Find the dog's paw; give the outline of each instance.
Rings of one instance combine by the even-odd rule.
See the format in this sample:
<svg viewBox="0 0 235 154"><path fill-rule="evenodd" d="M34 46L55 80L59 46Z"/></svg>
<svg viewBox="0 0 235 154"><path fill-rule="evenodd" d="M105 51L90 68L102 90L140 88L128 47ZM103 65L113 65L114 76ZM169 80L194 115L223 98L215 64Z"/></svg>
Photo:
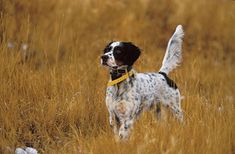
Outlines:
<svg viewBox="0 0 235 154"><path fill-rule="evenodd" d="M109 124L112 129L114 125L113 123L113 120L111 119L109 119Z"/></svg>

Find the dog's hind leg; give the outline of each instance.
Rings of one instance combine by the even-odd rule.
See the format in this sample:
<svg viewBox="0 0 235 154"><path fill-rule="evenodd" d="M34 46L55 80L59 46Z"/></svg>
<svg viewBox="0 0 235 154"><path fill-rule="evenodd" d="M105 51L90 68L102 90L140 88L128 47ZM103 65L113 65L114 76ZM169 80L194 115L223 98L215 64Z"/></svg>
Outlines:
<svg viewBox="0 0 235 154"><path fill-rule="evenodd" d="M168 90L166 94L163 98L162 100L164 105L170 108L170 109L173 113L174 116L181 122L183 122L183 113L181 108L181 104L180 93L178 89L173 89L175 90Z"/></svg>
<svg viewBox="0 0 235 154"><path fill-rule="evenodd" d="M169 106L172 111L173 111L173 113L180 122L183 122L183 113L181 107L181 102L180 93L178 89L177 88L174 96L173 94L173 98L172 96L171 102Z"/></svg>

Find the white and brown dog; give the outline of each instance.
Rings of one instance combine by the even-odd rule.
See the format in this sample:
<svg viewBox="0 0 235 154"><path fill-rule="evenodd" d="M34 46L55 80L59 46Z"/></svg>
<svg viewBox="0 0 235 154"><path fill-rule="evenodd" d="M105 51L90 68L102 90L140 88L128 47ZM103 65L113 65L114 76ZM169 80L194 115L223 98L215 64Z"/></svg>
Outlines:
<svg viewBox="0 0 235 154"><path fill-rule="evenodd" d="M147 73L137 73L133 70L132 66L139 57L141 52L139 48L130 42L112 42L107 45L104 50L104 53L101 57L101 61L102 65L107 66L109 70L111 77L107 87L106 96L106 103L109 113L109 118L110 126L114 128L114 133L120 137L125 139L129 136L130 128L132 127L133 123L143 110L156 106L156 114L159 119L161 110L160 105L167 107L172 111L179 121L183 121L183 115L181 107L180 98L180 93L175 83L168 77L168 73L174 69L181 61L182 54L181 53L182 44L182 40L184 33L181 25L179 25L170 40L169 40L165 55L159 72Z"/></svg>

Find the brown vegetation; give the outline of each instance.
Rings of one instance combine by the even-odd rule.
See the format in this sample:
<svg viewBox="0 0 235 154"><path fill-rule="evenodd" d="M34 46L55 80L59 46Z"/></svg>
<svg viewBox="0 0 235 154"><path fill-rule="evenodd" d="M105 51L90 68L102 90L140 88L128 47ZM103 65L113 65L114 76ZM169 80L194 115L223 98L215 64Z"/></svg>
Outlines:
<svg viewBox="0 0 235 154"><path fill-rule="evenodd" d="M175 0L132 0L128 1L90 0L0 0L0 94L0 153L13 153L16 147L33 146L41 153L171 153L235 153L235 95L235 12L235 2L230 0L183 0L179 1ZM129 141L125 142L116 142L109 127L107 111L104 101L106 84L108 79L108 73L99 65L99 57L104 46L111 40L117 40L132 41L144 50L135 67L138 72L156 71L160 68L168 40L177 24L182 24L185 30L185 35L183 47L183 62L180 68L169 75L178 83L182 94L185 98L182 103L185 116L185 125L180 125L175 119L170 116L162 122L157 122L151 112L143 114L137 123ZM21 48L24 43L28 44L27 51Z"/></svg>

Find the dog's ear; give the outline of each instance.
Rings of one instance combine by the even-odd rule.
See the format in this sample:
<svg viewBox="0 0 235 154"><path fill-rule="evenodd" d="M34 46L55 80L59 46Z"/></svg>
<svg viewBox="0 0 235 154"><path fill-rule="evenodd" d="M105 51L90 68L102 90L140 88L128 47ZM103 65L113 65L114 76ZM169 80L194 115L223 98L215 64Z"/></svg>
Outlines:
<svg viewBox="0 0 235 154"><path fill-rule="evenodd" d="M136 46L131 42L125 42L123 43L124 45L124 49L126 53L125 55L124 62L123 60L124 64L125 64L129 66L132 66L134 63L139 57L141 53L140 47L139 49L137 46Z"/></svg>
<svg viewBox="0 0 235 154"><path fill-rule="evenodd" d="M110 41L112 42L109 42L106 46L103 51L104 51L104 53L110 52L109 51L109 46L115 41Z"/></svg>

